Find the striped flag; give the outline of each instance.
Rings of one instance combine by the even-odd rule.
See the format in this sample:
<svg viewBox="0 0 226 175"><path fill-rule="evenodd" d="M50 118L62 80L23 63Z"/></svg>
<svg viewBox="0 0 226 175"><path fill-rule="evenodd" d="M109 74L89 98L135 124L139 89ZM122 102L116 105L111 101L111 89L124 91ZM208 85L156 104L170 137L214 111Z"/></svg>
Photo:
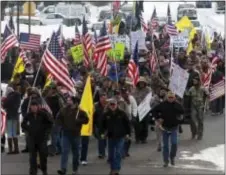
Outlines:
<svg viewBox="0 0 226 175"><path fill-rule="evenodd" d="M91 49L92 45L92 38L90 34L88 32L88 28L86 24L85 17L83 17L83 24L82 33L83 31L82 38L83 47L84 57L84 64L87 68L89 65L89 50Z"/></svg>
<svg viewBox="0 0 226 175"><path fill-rule="evenodd" d="M14 33L15 31L15 27L13 22L13 18L11 14L9 22L9 26L12 32Z"/></svg>
<svg viewBox="0 0 226 175"><path fill-rule="evenodd" d="M170 36L174 36L178 35L177 29L175 25L171 23L169 23L165 25L166 29L166 33Z"/></svg>
<svg viewBox="0 0 226 175"><path fill-rule="evenodd" d="M66 57L64 45L64 40L62 31L62 27L60 24L59 28L56 33L58 40L61 50L62 54L62 60L61 60L63 64L65 64L66 67L67 65Z"/></svg>
<svg viewBox="0 0 226 175"><path fill-rule="evenodd" d="M222 80L210 87L210 101L212 101L224 95L225 93L225 81L224 79Z"/></svg>
<svg viewBox="0 0 226 175"><path fill-rule="evenodd" d="M103 23L103 27L101 28L100 35L97 40L96 48L95 51L98 55L99 59L98 57L98 62L97 67L100 71L100 74L103 76L107 76L107 59L106 50L107 52L110 48L111 50L111 43L109 38L107 34L106 25L105 20Z"/></svg>
<svg viewBox="0 0 226 175"><path fill-rule="evenodd" d="M98 53L94 50L96 50L97 39L97 35L96 30L94 30L94 34L92 42L93 54L93 60L95 65L99 64L98 63Z"/></svg>
<svg viewBox="0 0 226 175"><path fill-rule="evenodd" d="M81 44L81 36L79 31L78 28L77 24L75 24L75 37L73 43L75 46Z"/></svg>
<svg viewBox="0 0 226 175"><path fill-rule="evenodd" d="M3 135L5 131L6 125L6 114L5 110L1 107L1 135Z"/></svg>
<svg viewBox="0 0 226 175"><path fill-rule="evenodd" d="M73 95L75 93L74 86L74 85L69 75L69 72L66 65L60 61L63 59L63 55L58 41L58 36L54 33L53 33L50 40L48 48L46 50L43 55L43 63L47 70L53 77L55 79L71 92L72 92Z"/></svg>
<svg viewBox="0 0 226 175"><path fill-rule="evenodd" d="M148 31L148 27L145 22L143 17L141 13L140 15L140 19L142 27L144 32L147 32Z"/></svg>
<svg viewBox="0 0 226 175"><path fill-rule="evenodd" d="M24 50L21 50L19 54L19 57L22 58L22 59L24 63L24 65L29 64L27 63L31 63L29 59L27 58L26 53Z"/></svg>
<svg viewBox="0 0 226 175"><path fill-rule="evenodd" d="M5 60L7 53L9 50L10 49L18 44L19 44L19 43L15 35L10 29L8 25L6 25L5 28L3 36L3 42L1 44L1 62L2 64Z"/></svg>
<svg viewBox="0 0 226 175"><path fill-rule="evenodd" d="M20 44L20 48L26 50L30 50L39 51L40 47L40 43L41 35L34 34L24 33L20 33L20 38L19 40Z"/></svg>
<svg viewBox="0 0 226 175"><path fill-rule="evenodd" d="M120 8L120 0L115 0L111 3L113 3L112 6L113 6L113 10L114 12L118 12Z"/></svg>
<svg viewBox="0 0 226 175"><path fill-rule="evenodd" d="M216 70L217 64L217 62L219 58L216 56L211 60L211 63L209 67L208 72L203 74L201 80L202 78L202 85L206 88L208 89L210 84L213 72L217 71Z"/></svg>
<svg viewBox="0 0 226 175"><path fill-rule="evenodd" d="M43 98L41 96L41 102L40 109L44 109L45 110L50 114L52 115L52 111L49 106Z"/></svg>
<svg viewBox="0 0 226 175"><path fill-rule="evenodd" d="M139 78L139 74L138 59L138 42L137 40L134 50L134 52L129 62L128 67L128 76L131 80L132 81L134 86L136 86L137 82L138 84Z"/></svg>
<svg viewBox="0 0 226 175"><path fill-rule="evenodd" d="M157 57L156 52L153 41L152 44L152 49L153 47L151 55L149 62L150 60L150 68L152 73L156 71L157 63Z"/></svg>
<svg viewBox="0 0 226 175"><path fill-rule="evenodd" d="M156 7L154 7L154 9L151 19L151 27L153 30L157 29L158 25L159 27L158 20L156 11Z"/></svg>
<svg viewBox="0 0 226 175"><path fill-rule="evenodd" d="M167 14L167 23L172 23L172 19L171 14L170 5L168 3Z"/></svg>

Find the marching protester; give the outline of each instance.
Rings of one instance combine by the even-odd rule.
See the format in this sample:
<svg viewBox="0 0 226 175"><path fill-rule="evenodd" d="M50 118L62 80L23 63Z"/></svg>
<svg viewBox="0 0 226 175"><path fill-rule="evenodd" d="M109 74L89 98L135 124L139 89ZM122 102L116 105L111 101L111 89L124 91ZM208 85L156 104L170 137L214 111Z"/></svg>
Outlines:
<svg viewBox="0 0 226 175"><path fill-rule="evenodd" d="M76 30L74 37L64 39L63 32L64 24L36 48L23 48L19 37L15 35L11 27L7 25L3 35L3 53L1 57L3 62L2 67L2 78L8 85L6 89L6 97L2 102L2 106L6 112L6 134L1 137L2 144L0 149L4 152L6 139L8 144L8 154L18 154L20 149L18 142L20 111L23 120L21 125L22 131L25 135L25 147L21 152L29 154L30 175L36 175L40 168L44 175L48 173L47 159L50 155L52 160L60 157L60 167L57 173L63 175L69 173L68 160L70 150L72 154L72 170L74 175L78 174L79 164L86 166L89 160L94 135L96 143L95 147L97 156L102 162L105 158L110 165L110 175L118 175L122 165L122 159L127 162L131 154L136 158L136 152L132 153L134 144L138 147L143 149L150 139L151 131L156 135L155 148L159 154L163 154L164 167L168 167L169 163L174 166L178 147L178 133L182 133L182 124L189 124L193 141L203 139L204 127L204 115L208 115L209 108L215 118L224 113L225 99L225 92L224 88L225 82L225 39L219 33L202 29L201 31L192 25L193 21L185 15L174 24L171 18L170 7L168 7L166 24L159 24L156 8L147 26L142 16L143 12L143 1L134 1L135 13L119 15L120 8L115 11L109 26L104 23L99 32L95 31L95 26L91 31L87 25L88 21L84 18L81 22L82 34ZM81 104L87 77L90 77L91 93L84 97L84 106L89 106L90 110L84 110ZM4 45L7 41L5 35L13 39L15 44L11 47ZM14 70L9 73L8 68L15 64ZM42 35L37 35L38 43L43 39ZM89 126L89 131L84 132L84 125ZM33 34L27 33L28 39ZM113 3L121 5L119 1ZM29 40L27 46L32 45ZM14 60L18 54L18 61ZM50 146L46 144L50 141Z"/></svg>
<svg viewBox="0 0 226 175"><path fill-rule="evenodd" d="M3 107L6 111L7 115L7 138L9 151L8 154L19 154L18 136L18 132L19 112L18 114L21 101L20 86L18 85L13 84L13 87L8 87L7 90L6 95L6 99L4 100Z"/></svg>
<svg viewBox="0 0 226 175"><path fill-rule="evenodd" d="M209 92L203 87L201 85L200 77L195 77L193 80L193 86L189 89L188 94L191 98L191 102L190 100L191 106L191 125L192 139L194 139L197 135L197 139L200 140L202 139L203 135L203 131L204 127L203 124L204 116L204 111L206 98L209 94ZM197 125L196 123L197 120Z"/></svg>
<svg viewBox="0 0 226 175"><path fill-rule="evenodd" d="M100 129L101 137L103 138L107 137L109 146L109 159L111 171L110 172L111 175L118 175L121 168L121 163L122 155L124 147L124 139L129 139L130 135L131 135L131 131L129 119L125 112L121 110L118 106L117 99L113 98L109 100L109 107L105 113L104 112L103 118L101 122Z"/></svg>
<svg viewBox="0 0 226 175"><path fill-rule="evenodd" d="M100 133L100 127L103 116L105 111L107 107L108 102L107 101L107 97L106 93L102 92L100 92L99 95L99 103L98 101L95 105L95 111L93 116L94 130L94 134L97 139L98 143L97 142L98 152L98 158L102 159L105 158L106 154L106 150L107 142L106 138L101 138Z"/></svg>
<svg viewBox="0 0 226 175"><path fill-rule="evenodd" d="M164 167L168 167L169 161L170 160L171 165L175 165L175 160L177 149L177 140L178 126L182 120L181 115L182 115L184 111L182 105L177 102L176 99L175 94L171 93L173 92L168 92L167 95L167 100L163 102L162 102L153 109L154 116L156 116L157 122L157 127L158 127L162 130L163 148L163 153ZM169 138L171 141L171 147L169 152L169 150Z"/></svg>
<svg viewBox="0 0 226 175"><path fill-rule="evenodd" d="M140 120L139 122L139 117L135 118L137 119L135 126L135 131L136 143L147 143L148 131L149 118L146 115L141 122ZM144 77L140 77L136 87L136 89L133 94L133 95L135 98L138 106L151 91L151 88L147 86L147 82L145 78Z"/></svg>
<svg viewBox="0 0 226 175"><path fill-rule="evenodd" d="M39 154L40 158L40 169L42 170L43 174L43 175L47 175L47 157L48 155L47 142L50 131L52 127L52 123L53 123L52 119L48 113L44 111L39 109L39 104L36 100L32 100L30 104L30 109L29 113L25 116L21 125L22 129L27 133L28 149L29 151L30 175L37 175L37 167L38 169L37 160L37 153Z"/></svg>
<svg viewBox="0 0 226 175"><path fill-rule="evenodd" d="M57 171L59 175L63 175L67 173L68 155L69 157L70 148L72 152L72 164L73 174L77 174L79 163L79 151L81 138L80 135L81 130L81 126L88 123L88 119L87 115L84 111L80 110L78 106L80 101L79 98L69 96L67 99L67 105L61 109L57 117L57 123L62 129L62 135L61 139L62 143L61 165L60 167L61 169Z"/></svg>

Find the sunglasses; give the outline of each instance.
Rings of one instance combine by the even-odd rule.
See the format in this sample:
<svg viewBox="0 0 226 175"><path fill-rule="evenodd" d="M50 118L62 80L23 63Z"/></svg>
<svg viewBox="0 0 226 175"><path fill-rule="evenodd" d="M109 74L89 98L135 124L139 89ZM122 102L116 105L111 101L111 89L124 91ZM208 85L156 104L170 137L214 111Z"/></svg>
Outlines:
<svg viewBox="0 0 226 175"><path fill-rule="evenodd" d="M116 106L116 103L110 103L111 106Z"/></svg>

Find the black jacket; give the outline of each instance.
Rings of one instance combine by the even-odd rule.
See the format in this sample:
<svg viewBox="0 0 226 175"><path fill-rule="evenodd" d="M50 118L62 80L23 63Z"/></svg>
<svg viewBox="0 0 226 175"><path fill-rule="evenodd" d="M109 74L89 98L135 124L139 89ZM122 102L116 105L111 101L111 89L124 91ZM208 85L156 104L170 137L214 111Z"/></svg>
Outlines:
<svg viewBox="0 0 226 175"><path fill-rule="evenodd" d="M59 111L61 106L60 107L60 103L59 96L56 95L52 96L46 97L46 102L50 108L52 112L54 118L55 118Z"/></svg>
<svg viewBox="0 0 226 175"><path fill-rule="evenodd" d="M108 111L105 112L103 116L103 118L101 122L100 131L101 134L107 134L108 138L122 138L126 136L131 134L130 122L125 112L119 109L115 109L117 110L113 112L109 108Z"/></svg>
<svg viewBox="0 0 226 175"><path fill-rule="evenodd" d="M101 123L105 110L105 109L100 103L99 101L95 106L95 111L93 115L93 122L95 127L100 128Z"/></svg>
<svg viewBox="0 0 226 175"><path fill-rule="evenodd" d="M22 129L27 133L28 133L28 137L30 137L35 138L35 139L37 142L42 141L48 138L48 134L49 134L52 127L53 121L45 111L40 110L35 117L34 113L29 112L24 118L21 125Z"/></svg>
<svg viewBox="0 0 226 175"><path fill-rule="evenodd" d="M19 119L19 115L18 111L20 106L21 100L21 96L19 92L12 92L10 93L9 93L6 99L3 104L3 107L6 111L7 115L7 119Z"/></svg>
<svg viewBox="0 0 226 175"><path fill-rule="evenodd" d="M74 136L80 136L81 130L81 128L83 124L87 124L89 121L89 117L88 119L87 115L84 111L80 110L79 111L77 118L76 120L76 117L78 110L77 108L72 108L68 106L62 108L57 116L57 124L61 126L63 131L72 134Z"/></svg>
<svg viewBox="0 0 226 175"><path fill-rule="evenodd" d="M184 112L182 105L177 102L173 102L171 103L167 101L164 101L155 107L152 111L152 112L156 118L157 119L163 119L163 123L162 124L163 128L167 129L171 129L177 127L180 123L181 122L179 118Z"/></svg>

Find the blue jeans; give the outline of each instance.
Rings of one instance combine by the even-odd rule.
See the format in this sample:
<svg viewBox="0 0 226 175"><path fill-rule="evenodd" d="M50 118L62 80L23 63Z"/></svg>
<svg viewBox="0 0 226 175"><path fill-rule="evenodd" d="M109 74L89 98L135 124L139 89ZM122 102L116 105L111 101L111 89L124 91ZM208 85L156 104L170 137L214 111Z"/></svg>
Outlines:
<svg viewBox="0 0 226 175"><path fill-rule="evenodd" d="M73 136L72 133L67 132L63 131L62 134L61 140L62 142L62 146L61 163L61 169L66 171L67 170L68 158L70 150L71 147L72 153L72 165L73 171L77 171L79 164L79 152L80 140L80 136Z"/></svg>
<svg viewBox="0 0 226 175"><path fill-rule="evenodd" d="M109 149L109 156L111 168L112 171L119 171L121 168L121 166L122 152L124 148L124 138L121 138L117 139L108 139Z"/></svg>
<svg viewBox="0 0 226 175"><path fill-rule="evenodd" d="M80 160L83 161L87 161L88 150L89 142L89 136L81 136L81 156Z"/></svg>
<svg viewBox="0 0 226 175"><path fill-rule="evenodd" d="M18 127L17 129L18 125L17 124L18 120L8 119L7 122L7 137L10 138L16 138L18 134L17 135L17 131Z"/></svg>
<svg viewBox="0 0 226 175"><path fill-rule="evenodd" d="M177 135L178 131L177 131L178 129L176 128L174 129L173 129L169 131L164 131L162 132L163 144L163 156L164 162L168 163L169 161L169 156L171 160L175 158L176 157L177 147ZM169 153L169 150L169 138L171 141L171 149Z"/></svg>
<svg viewBox="0 0 226 175"><path fill-rule="evenodd" d="M105 156L106 155L105 152L107 144L107 140L105 139L103 139L99 138L98 141L98 152L99 156Z"/></svg>
<svg viewBox="0 0 226 175"><path fill-rule="evenodd" d="M51 144L53 145L55 153L56 152L61 152L61 142L60 144L61 140L60 142L61 129L58 125L54 124L51 131Z"/></svg>

